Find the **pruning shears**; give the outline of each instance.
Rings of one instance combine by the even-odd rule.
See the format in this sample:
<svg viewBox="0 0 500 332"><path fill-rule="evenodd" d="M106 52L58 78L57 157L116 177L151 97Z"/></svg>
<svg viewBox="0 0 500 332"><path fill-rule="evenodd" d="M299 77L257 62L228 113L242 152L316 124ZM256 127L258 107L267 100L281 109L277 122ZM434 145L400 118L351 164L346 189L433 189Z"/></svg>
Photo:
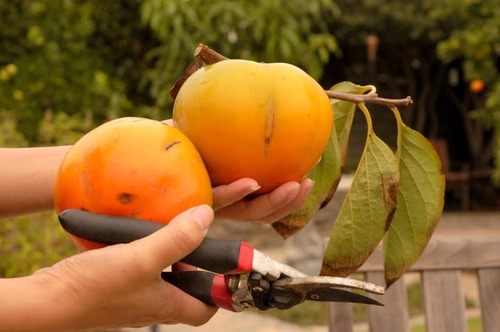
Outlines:
<svg viewBox="0 0 500 332"><path fill-rule="evenodd" d="M367 282L349 278L322 276L309 276L290 266L275 260L245 242L221 240L206 237L199 247L180 261L205 270L191 271L161 272L163 279L187 293L210 305L237 312L254 307L262 311L272 308L288 309L307 300L330 302L346 302L382 305L381 303L360 293L384 294L384 287ZM151 234L165 225L140 219L97 214L75 209L69 209L62 212L59 216L60 223L67 232L84 239L108 245L131 242Z"/></svg>

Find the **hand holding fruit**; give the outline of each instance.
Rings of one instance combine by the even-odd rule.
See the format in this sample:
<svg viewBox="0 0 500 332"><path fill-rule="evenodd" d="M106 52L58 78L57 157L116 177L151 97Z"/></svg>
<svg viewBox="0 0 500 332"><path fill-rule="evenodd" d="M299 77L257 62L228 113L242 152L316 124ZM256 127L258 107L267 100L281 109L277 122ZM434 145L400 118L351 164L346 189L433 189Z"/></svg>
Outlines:
<svg viewBox="0 0 500 332"><path fill-rule="evenodd" d="M239 221L257 221L267 223L272 223L282 218L301 206L304 202L311 191L314 183L311 179L306 179L300 182L286 182L267 194L263 194L249 198L246 196L258 190L259 186L255 180L248 178L244 178L235 181L227 185L221 185L213 188L213 192L214 208L216 217L221 218Z"/></svg>

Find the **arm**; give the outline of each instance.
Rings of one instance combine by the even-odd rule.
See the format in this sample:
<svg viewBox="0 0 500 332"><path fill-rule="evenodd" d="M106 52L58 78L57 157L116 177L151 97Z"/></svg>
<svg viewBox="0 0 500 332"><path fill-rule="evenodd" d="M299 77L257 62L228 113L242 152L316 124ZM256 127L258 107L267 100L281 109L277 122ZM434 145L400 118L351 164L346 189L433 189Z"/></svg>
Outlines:
<svg viewBox="0 0 500 332"><path fill-rule="evenodd" d="M167 226L147 237L128 244L109 246L105 248L85 252L62 261L51 267L43 269L28 277L8 279L0 279L0 292L2 300L0 304L0 331L10 332L31 331L77 331L100 328L112 329L128 326L146 326L153 323L201 325L210 319L217 309L210 307L163 281L160 276L162 270L188 254L200 244L213 217L213 211L207 206L201 206L189 210L174 218Z"/></svg>
<svg viewBox="0 0 500 332"><path fill-rule="evenodd" d="M56 147L24 148L0 148L0 217L22 214L51 209L53 206L53 198L52 196L53 184L59 166L65 154L69 150L70 146L60 146Z"/></svg>
<svg viewBox="0 0 500 332"><path fill-rule="evenodd" d="M58 147L23 148L0 148L0 218L15 215L53 209L53 185L60 163L71 146L60 146ZM256 180L245 178L226 185L215 187L213 191L214 197L214 208L217 217L235 220L250 220L271 223L285 216L302 205L313 187L313 181L306 179L300 183L294 182L285 183L270 193L258 196L251 199L244 199L250 194L259 188Z"/></svg>

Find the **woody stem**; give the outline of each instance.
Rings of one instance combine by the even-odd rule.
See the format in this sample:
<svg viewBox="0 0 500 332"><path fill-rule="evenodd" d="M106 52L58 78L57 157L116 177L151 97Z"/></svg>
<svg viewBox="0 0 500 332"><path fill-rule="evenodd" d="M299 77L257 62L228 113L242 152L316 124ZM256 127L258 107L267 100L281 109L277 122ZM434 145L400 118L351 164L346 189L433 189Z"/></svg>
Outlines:
<svg viewBox="0 0 500 332"><path fill-rule="evenodd" d="M391 99L378 97L377 93L370 93L362 95L351 94L332 91L325 91L329 98L352 102L357 104L362 103L367 103L378 104L386 106L390 108L398 106L410 106L413 102L411 96L401 99Z"/></svg>

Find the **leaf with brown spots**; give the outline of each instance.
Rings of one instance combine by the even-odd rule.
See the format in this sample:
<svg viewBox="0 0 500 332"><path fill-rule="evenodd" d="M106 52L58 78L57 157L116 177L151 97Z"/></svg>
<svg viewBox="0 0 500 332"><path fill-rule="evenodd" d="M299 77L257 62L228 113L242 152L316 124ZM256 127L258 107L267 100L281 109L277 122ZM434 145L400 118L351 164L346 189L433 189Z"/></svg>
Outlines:
<svg viewBox="0 0 500 332"><path fill-rule="evenodd" d="M387 288L393 283L412 266L421 255L427 244L440 218L444 203L445 180L441 170L441 163L431 144L419 133L403 124L397 109L392 108L398 121L398 147L397 156L399 160L400 182L398 193L398 206L388 233L384 241L384 270Z"/></svg>
<svg viewBox="0 0 500 332"><path fill-rule="evenodd" d="M346 277L356 271L366 260L384 237L396 208L399 173L396 157L388 145L376 136L373 130L370 115L364 104L359 105L366 118L368 126L367 140L350 188L333 227L330 239L324 257L321 274L325 275Z"/></svg>

